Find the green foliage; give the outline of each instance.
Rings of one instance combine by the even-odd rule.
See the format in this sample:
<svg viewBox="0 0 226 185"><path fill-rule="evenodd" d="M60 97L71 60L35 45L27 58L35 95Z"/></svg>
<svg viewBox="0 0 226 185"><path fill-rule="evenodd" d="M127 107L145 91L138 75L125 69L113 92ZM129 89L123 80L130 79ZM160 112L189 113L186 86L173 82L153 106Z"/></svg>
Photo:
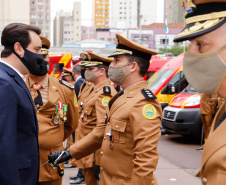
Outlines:
<svg viewBox="0 0 226 185"><path fill-rule="evenodd" d="M182 47L177 43L175 43L174 46L170 47L172 48L167 48L167 50L164 48L159 48L159 52L160 54L167 53L171 53L175 56L177 56L184 52L184 47ZM185 52L188 51L189 46L188 46L186 47L185 48Z"/></svg>

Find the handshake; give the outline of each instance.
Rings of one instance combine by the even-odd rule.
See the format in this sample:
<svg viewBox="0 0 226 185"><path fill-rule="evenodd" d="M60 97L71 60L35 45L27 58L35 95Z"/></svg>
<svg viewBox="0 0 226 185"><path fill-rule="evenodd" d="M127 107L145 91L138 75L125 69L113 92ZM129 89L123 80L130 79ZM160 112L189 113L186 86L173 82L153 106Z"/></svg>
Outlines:
<svg viewBox="0 0 226 185"><path fill-rule="evenodd" d="M48 155L48 163L53 167L55 167L59 164L66 161L70 160L72 157L70 151L64 151L58 150L52 154Z"/></svg>

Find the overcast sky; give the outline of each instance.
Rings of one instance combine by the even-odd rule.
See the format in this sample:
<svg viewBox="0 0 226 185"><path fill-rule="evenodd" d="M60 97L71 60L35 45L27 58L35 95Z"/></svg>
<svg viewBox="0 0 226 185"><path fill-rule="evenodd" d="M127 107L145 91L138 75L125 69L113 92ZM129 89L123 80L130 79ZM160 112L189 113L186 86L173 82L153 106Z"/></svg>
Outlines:
<svg viewBox="0 0 226 185"><path fill-rule="evenodd" d="M81 22L82 26L91 26L92 24L92 20L91 22L92 16L92 0L52 0L51 3L51 40L53 40L53 22L56 15L56 12L58 12L62 10L65 12L72 12L73 8L73 3L76 2L81 2L81 7L82 11L81 12L81 18L82 18Z"/></svg>

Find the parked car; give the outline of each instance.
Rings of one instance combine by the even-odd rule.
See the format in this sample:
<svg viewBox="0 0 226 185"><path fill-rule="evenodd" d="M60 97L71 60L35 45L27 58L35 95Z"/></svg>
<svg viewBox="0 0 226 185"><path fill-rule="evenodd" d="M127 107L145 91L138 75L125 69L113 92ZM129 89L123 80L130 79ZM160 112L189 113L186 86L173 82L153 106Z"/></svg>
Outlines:
<svg viewBox="0 0 226 185"><path fill-rule="evenodd" d="M170 101L169 106L165 107L163 111L163 117L162 126L167 132L180 134L182 135L199 137L201 136L202 128L202 124L200 112L200 93L198 92L193 88L189 85L188 84L187 88L177 95Z"/></svg>

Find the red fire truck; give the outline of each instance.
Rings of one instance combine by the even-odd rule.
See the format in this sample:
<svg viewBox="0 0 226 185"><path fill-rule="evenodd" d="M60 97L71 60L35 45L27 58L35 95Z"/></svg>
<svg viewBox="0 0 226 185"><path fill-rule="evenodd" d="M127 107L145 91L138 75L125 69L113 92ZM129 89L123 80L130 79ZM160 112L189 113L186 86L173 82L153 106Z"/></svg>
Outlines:
<svg viewBox="0 0 226 185"><path fill-rule="evenodd" d="M64 66L66 68L71 68L73 65L72 54L70 53L64 53L62 54L50 54L49 57L49 62L50 68L48 74L55 77L56 78L58 78L61 74L63 71Z"/></svg>

